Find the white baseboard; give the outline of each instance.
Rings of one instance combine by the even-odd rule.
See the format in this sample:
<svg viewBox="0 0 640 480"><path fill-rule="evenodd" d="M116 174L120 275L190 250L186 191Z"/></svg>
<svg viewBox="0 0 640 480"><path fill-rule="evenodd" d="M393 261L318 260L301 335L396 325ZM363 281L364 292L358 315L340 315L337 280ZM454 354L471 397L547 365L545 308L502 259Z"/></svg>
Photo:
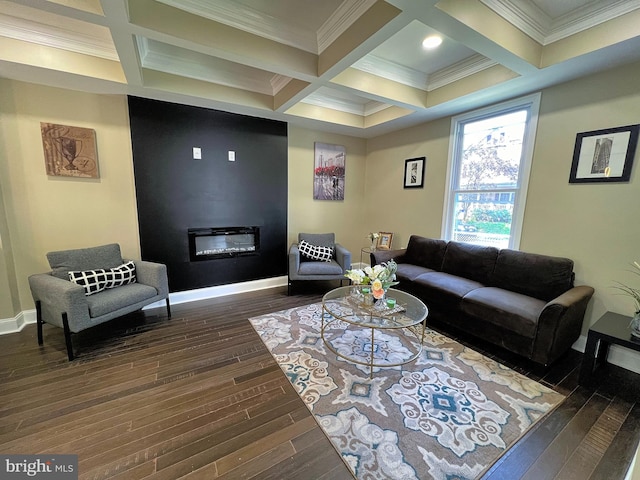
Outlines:
<svg viewBox="0 0 640 480"><path fill-rule="evenodd" d="M23 329L25 325L29 324L36 323L36 313L35 309L32 310L22 311L12 318L0 319L0 335L14 333L19 332Z"/></svg>
<svg viewBox="0 0 640 480"><path fill-rule="evenodd" d="M172 305L214 298L234 294L243 293L288 285L288 276L282 276L252 281L204 288L186 291L170 293L169 298ZM144 309L166 307L165 301L159 301L144 307Z"/></svg>

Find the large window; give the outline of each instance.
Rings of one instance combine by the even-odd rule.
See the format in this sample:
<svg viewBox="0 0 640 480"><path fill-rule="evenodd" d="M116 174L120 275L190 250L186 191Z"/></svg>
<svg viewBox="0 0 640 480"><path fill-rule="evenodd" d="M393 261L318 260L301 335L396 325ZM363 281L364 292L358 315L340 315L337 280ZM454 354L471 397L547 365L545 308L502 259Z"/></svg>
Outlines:
<svg viewBox="0 0 640 480"><path fill-rule="evenodd" d="M449 157L448 180L443 221L443 238L475 244L517 249L519 245L537 118L540 93L489 108L473 112L453 118Z"/></svg>

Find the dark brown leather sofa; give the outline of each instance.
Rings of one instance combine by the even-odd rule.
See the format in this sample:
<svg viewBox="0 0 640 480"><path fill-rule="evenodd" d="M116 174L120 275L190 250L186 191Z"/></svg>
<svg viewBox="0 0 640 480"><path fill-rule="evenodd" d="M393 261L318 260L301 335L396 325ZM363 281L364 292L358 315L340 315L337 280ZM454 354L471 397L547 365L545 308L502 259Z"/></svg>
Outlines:
<svg viewBox="0 0 640 480"><path fill-rule="evenodd" d="M549 365L569 349L579 337L586 307L595 290L588 286L574 286L573 261L569 259L496 248L428 238L412 235L405 250L378 250L371 254L372 265L394 259L398 265L397 278L400 283L395 287L413 294L423 300L429 309L428 322L450 325L544 365Z"/></svg>

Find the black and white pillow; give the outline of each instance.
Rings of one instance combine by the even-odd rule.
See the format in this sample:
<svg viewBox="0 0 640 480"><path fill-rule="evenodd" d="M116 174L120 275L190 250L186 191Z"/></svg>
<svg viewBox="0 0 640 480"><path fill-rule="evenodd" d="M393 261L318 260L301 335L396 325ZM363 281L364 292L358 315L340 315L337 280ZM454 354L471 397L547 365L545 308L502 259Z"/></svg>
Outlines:
<svg viewBox="0 0 640 480"><path fill-rule="evenodd" d="M79 271L72 271L68 272L69 278L70 281L83 287L87 296L94 294L106 289L109 281L110 273L104 269L95 269L97 270Z"/></svg>
<svg viewBox="0 0 640 480"><path fill-rule="evenodd" d="M107 283L106 288L113 288L137 282L136 281L136 276L135 265L133 261L130 261L117 267L111 268L107 273Z"/></svg>
<svg viewBox="0 0 640 480"><path fill-rule="evenodd" d="M329 247L312 245L307 242L303 240L299 242L298 248L301 254L305 257L310 259L328 262L332 260L333 254L333 248Z"/></svg>

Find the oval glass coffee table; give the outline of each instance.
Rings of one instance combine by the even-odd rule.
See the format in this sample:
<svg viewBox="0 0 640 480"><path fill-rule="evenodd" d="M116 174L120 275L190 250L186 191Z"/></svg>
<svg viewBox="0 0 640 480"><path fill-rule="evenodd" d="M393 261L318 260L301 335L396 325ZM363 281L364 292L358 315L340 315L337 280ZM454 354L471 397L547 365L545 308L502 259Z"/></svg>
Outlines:
<svg viewBox="0 0 640 480"><path fill-rule="evenodd" d="M373 367L393 367L406 364L418 358L422 351L428 313L428 309L424 303L413 295L394 289L389 289L384 299L373 302L371 294L362 294L363 286L348 286L335 289L324 295L322 302L321 336L327 348L339 357L360 365L368 366L370 378L373 378ZM390 298L397 300L394 308L390 308L385 301ZM409 327L423 326L415 335L409 331Z"/></svg>

